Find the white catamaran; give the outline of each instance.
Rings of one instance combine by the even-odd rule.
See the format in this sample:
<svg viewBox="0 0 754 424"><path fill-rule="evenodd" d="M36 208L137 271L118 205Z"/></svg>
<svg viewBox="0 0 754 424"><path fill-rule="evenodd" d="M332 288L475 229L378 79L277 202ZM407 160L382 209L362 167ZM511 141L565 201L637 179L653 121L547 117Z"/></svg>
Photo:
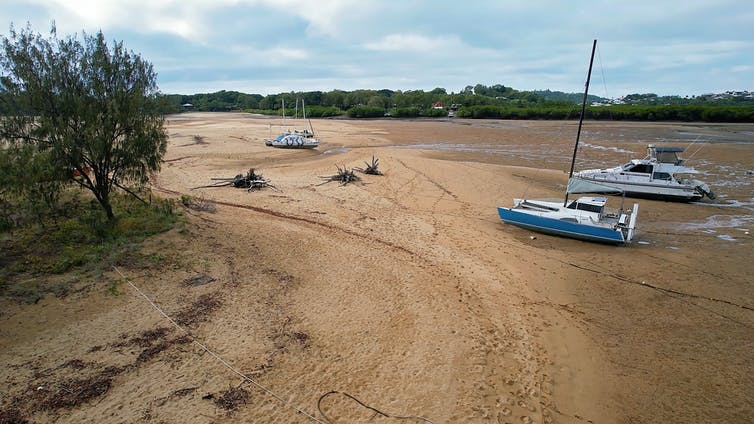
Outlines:
<svg viewBox="0 0 754 424"><path fill-rule="evenodd" d="M632 210L607 211L606 206L607 199L603 197L582 197L569 202L568 193L620 192L620 190L584 181L579 181L572 178L586 104L590 78L597 40L594 39L579 123L569 176L569 181L564 201L556 201L525 199L514 199L512 208L498 207L499 216L503 222L540 232L590 241L619 244L627 243L632 239L635 229L638 210L638 204L634 204Z"/></svg>

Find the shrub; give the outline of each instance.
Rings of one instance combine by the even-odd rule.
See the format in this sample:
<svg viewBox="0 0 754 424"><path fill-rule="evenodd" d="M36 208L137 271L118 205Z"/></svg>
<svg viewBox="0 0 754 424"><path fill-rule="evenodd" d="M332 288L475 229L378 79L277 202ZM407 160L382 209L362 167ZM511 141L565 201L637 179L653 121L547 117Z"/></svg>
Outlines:
<svg viewBox="0 0 754 424"><path fill-rule="evenodd" d="M385 114L385 110L379 107L357 106L352 108L347 111L347 115L352 118L374 118L383 117Z"/></svg>

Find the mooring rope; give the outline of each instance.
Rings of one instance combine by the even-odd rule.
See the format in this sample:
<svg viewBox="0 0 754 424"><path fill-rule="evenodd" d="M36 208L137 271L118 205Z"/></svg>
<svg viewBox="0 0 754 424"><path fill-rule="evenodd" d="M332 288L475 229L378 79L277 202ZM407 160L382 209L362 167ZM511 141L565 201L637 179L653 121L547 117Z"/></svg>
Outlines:
<svg viewBox="0 0 754 424"><path fill-rule="evenodd" d="M418 420L433 424L435 424L432 421L422 416L401 416L389 414L370 406L364 403L355 397L345 392L335 391L331 391L322 395L317 402L317 408L321 415L327 420L328 424L333 424L332 419L323 412L321 408L321 402L327 397L334 394L339 394L349 398L357 403L361 406L372 411L377 415L380 415L389 418L401 420Z"/></svg>
<svg viewBox="0 0 754 424"><path fill-rule="evenodd" d="M286 406L307 417L312 421L322 424L331 424L322 421L298 407L288 402L271 390L257 382L253 379L240 371L234 367L206 346L198 341L191 333L183 328L171 318L157 305L125 276L118 268L114 266L115 271L140 295L155 309L174 326L179 330L189 336L193 342L235 374L244 380L254 385L266 393Z"/></svg>

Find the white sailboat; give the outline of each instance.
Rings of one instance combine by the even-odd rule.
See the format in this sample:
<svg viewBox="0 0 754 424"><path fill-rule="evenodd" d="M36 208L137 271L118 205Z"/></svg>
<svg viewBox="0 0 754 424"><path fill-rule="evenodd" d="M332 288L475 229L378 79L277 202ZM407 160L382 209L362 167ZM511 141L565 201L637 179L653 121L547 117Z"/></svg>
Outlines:
<svg viewBox="0 0 754 424"><path fill-rule="evenodd" d="M606 207L607 198L603 197L581 197L569 202L568 193L621 192L615 188L600 186L594 183L572 179L585 110L592 67L597 40L594 40L592 49L577 135L569 175L569 181L564 201L525 199L514 199L512 208L498 207L499 218L505 223L544 233L591 241L618 244L627 243L633 238L638 211L638 204L634 204L632 210L609 211Z"/></svg>
<svg viewBox="0 0 754 424"><path fill-rule="evenodd" d="M320 142L314 135L313 127L309 120L310 129L296 130L284 129L282 133L273 139L267 139L264 143L268 146L280 148L315 148L319 146ZM283 98L282 102L283 116L283 126L285 126L285 104ZM306 120L306 114L304 100L301 100L304 120ZM298 106L298 99L296 102L296 109Z"/></svg>

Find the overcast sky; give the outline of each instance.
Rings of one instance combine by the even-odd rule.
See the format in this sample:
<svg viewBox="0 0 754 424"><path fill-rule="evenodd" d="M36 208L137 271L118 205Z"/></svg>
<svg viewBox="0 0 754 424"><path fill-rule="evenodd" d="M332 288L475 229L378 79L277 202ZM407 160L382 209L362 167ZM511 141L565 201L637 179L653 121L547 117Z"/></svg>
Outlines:
<svg viewBox="0 0 754 424"><path fill-rule="evenodd" d="M3 0L0 10L1 35L8 35L11 24L20 29L29 22L35 31L46 34L54 20L59 36L102 30L107 40L117 40L155 65L161 92L187 94L232 90L263 95L293 91L379 89L403 90L444 88L449 92L459 92L467 85L503 85L520 90L548 89L569 92L583 91L592 39L599 39L591 94L616 98L631 93L655 93L661 95L694 95L731 90L754 90L754 0L632 0L606 1L488 0Z"/></svg>

